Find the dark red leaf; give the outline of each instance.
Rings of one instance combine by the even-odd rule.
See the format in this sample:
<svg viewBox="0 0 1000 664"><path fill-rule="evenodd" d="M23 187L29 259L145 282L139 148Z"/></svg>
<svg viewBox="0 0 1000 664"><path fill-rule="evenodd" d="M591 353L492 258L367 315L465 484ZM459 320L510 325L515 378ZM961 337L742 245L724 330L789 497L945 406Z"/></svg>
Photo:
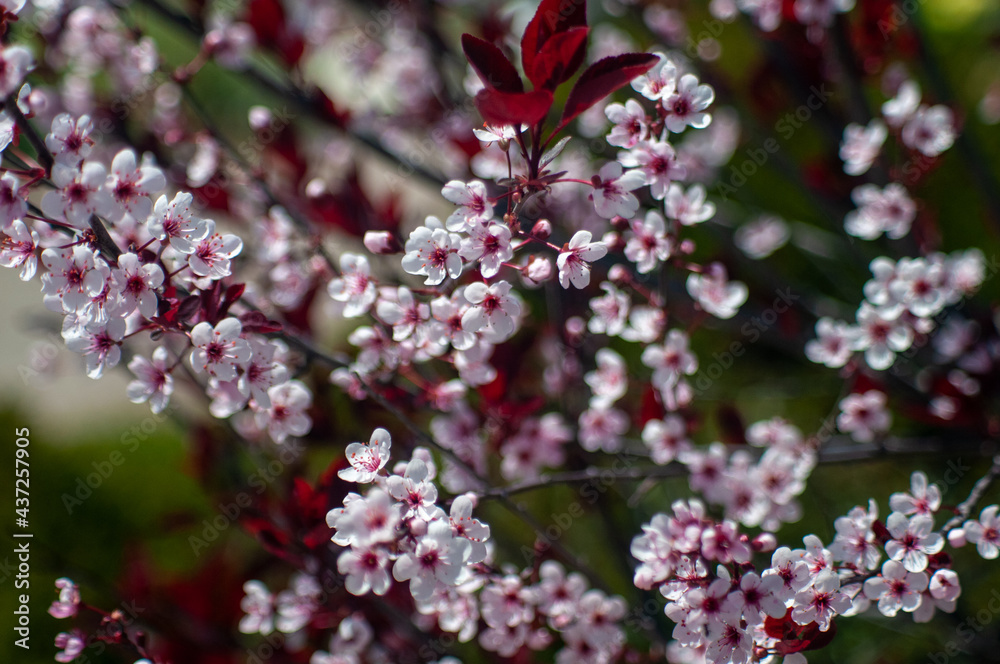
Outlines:
<svg viewBox="0 0 1000 664"><path fill-rule="evenodd" d="M516 69L500 49L493 44L468 34L462 34L462 41L463 50L468 60L486 87L509 93L519 93L524 91L523 83Z"/></svg>
<svg viewBox="0 0 1000 664"><path fill-rule="evenodd" d="M179 322L185 322L194 316L200 308L201 300L199 296L195 295L188 295L176 308L175 320Z"/></svg>
<svg viewBox="0 0 1000 664"><path fill-rule="evenodd" d="M630 53L605 58L589 66L576 82L569 96L561 119L556 131L560 130L578 115L637 77L647 72L658 60L658 56L651 54Z"/></svg>
<svg viewBox="0 0 1000 664"><path fill-rule="evenodd" d="M535 68L535 60L545 44L553 35L565 32L576 27L586 27L586 0L542 0L534 16L526 28L521 41L523 70L530 77ZM581 63L577 62L574 71ZM569 68L570 62L565 64ZM538 84L532 79L532 83Z"/></svg>
<svg viewBox="0 0 1000 664"><path fill-rule="evenodd" d="M241 297L245 290L246 285L242 283L230 285L226 290L218 311L217 315L220 319L226 316L230 307Z"/></svg>
<svg viewBox="0 0 1000 664"><path fill-rule="evenodd" d="M281 331L283 327L281 323L267 318L262 312L252 311L239 316L243 331L248 332L266 334Z"/></svg>
<svg viewBox="0 0 1000 664"><path fill-rule="evenodd" d="M586 41L590 29L586 27L576 27L552 36L547 40L533 61L533 69L526 73L536 88L552 90L573 76L581 65L586 53Z"/></svg>
<svg viewBox="0 0 1000 664"><path fill-rule="evenodd" d="M477 108L487 123L495 125L511 125L518 126L523 123L533 125L545 118L552 104L553 98L551 92L544 90L516 93L508 93L487 88L481 91L476 95L475 102Z"/></svg>

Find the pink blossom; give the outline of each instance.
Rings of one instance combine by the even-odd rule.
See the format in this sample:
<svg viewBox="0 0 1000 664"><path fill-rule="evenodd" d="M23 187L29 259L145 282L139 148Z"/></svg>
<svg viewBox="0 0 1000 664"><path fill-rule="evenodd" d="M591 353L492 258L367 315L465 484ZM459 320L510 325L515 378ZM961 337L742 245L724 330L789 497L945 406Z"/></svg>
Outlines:
<svg viewBox="0 0 1000 664"><path fill-rule="evenodd" d="M341 276L331 281L327 289L331 298L338 302L344 303L343 316L350 318L359 317L368 311L377 298L377 293L374 281L371 277L371 272L368 261L364 256L350 253L345 253L340 256L339 264Z"/></svg>
<svg viewBox="0 0 1000 664"><path fill-rule="evenodd" d="M165 188L167 182L161 170L152 166L138 166L135 153L131 150L122 150L113 159L106 186L112 200L111 210L109 214L112 221L119 221L127 214L140 221L146 220L152 212L153 203L150 197Z"/></svg>
<svg viewBox="0 0 1000 664"><path fill-rule="evenodd" d="M581 289L586 287L590 281L590 263L603 257L607 254L607 246L601 242L591 242L592 234L588 231L577 231L557 258L557 266L559 270L559 283L564 288L569 288L570 282L575 287Z"/></svg>
<svg viewBox="0 0 1000 664"><path fill-rule="evenodd" d="M720 319L728 319L733 317L743 303L747 301L748 291L746 285L738 281L728 281L725 267L718 263L711 263L702 274L693 273L689 275L686 283L688 292L698 303L702 309Z"/></svg>
<svg viewBox="0 0 1000 664"><path fill-rule="evenodd" d="M273 630L274 625L273 604L273 596L262 582L255 580L251 580L244 583L243 588L245 594L240 603L240 607L245 613L239 624L240 633L249 634L259 633L265 635L270 634Z"/></svg>
<svg viewBox="0 0 1000 664"><path fill-rule="evenodd" d="M81 229L89 228L90 215L107 216L112 206L112 199L104 187L106 172L104 166L95 162L85 162L81 170L62 164L56 164L52 171L52 179L57 189L46 193L42 200L41 206L44 213L49 217L55 219L64 219L71 225Z"/></svg>
<svg viewBox="0 0 1000 664"><path fill-rule="evenodd" d="M840 591L840 580L836 573L829 571L825 571L820 574L809 587L796 594L794 600L796 605L792 612L792 618L797 624L806 625L815 622L821 631L828 631L832 620L836 615L844 613L850 609L852 605L851 599L844 593Z"/></svg>
<svg viewBox="0 0 1000 664"><path fill-rule="evenodd" d="M840 430L851 435L856 440L860 442L871 442L877 435L885 433L891 425L891 415L886 408L886 394L877 390L870 390L862 394L851 394L840 402L840 413L837 418L837 425Z"/></svg>
<svg viewBox="0 0 1000 664"><path fill-rule="evenodd" d="M231 260L242 251L243 242L237 235L215 233L215 221L205 219L206 235L197 245L188 257L188 264L194 274L200 277L208 277L213 280L221 279L231 274Z"/></svg>
<svg viewBox="0 0 1000 664"><path fill-rule="evenodd" d="M74 629L70 632L60 632L55 639L55 646L62 650L55 655L55 661L63 663L69 663L76 659L83 651L87 644L87 637L80 629Z"/></svg>
<svg viewBox="0 0 1000 664"><path fill-rule="evenodd" d="M646 213L645 220L634 219L630 221L630 231L625 248L625 257L634 262L639 273L644 274L651 272L662 262L666 261L671 255L673 251L673 243L666 233L665 222L661 214L653 209Z"/></svg>
<svg viewBox="0 0 1000 664"><path fill-rule="evenodd" d="M663 200L672 182L686 176L685 168L678 159L675 148L666 141L653 139L638 142L634 148L626 153L620 153L618 163L632 169L625 174L616 186L623 190L629 190L637 188L643 184L649 185L651 195L658 200ZM639 207L622 205L618 208L620 217L632 218ZM645 182L639 182L635 187L631 186L641 174ZM602 217L611 218L615 215L607 216L598 207L598 212ZM626 189L625 178L632 189ZM602 171L601 178L606 179Z"/></svg>
<svg viewBox="0 0 1000 664"><path fill-rule="evenodd" d="M687 437L687 428L681 416L671 414L664 416L663 420L653 419L647 421L642 431L641 437L643 442L650 451L653 462L660 465L667 465L691 448L691 442Z"/></svg>
<svg viewBox="0 0 1000 664"><path fill-rule="evenodd" d="M434 521L429 524L426 535L420 539L413 553L405 553L397 559L393 568L393 576L398 582L410 581L410 592L417 601L427 601L438 582L448 585L455 585L463 568L471 553L471 543L466 539L453 537L450 524L446 521Z"/></svg>
<svg viewBox="0 0 1000 664"><path fill-rule="evenodd" d="M915 471L911 476L911 489L909 493L900 492L894 493L890 496L889 505L892 510L907 515L916 514L933 515L941 506L942 501L940 488L934 484L929 484L926 474L921 471Z"/></svg>
<svg viewBox="0 0 1000 664"><path fill-rule="evenodd" d="M36 253L39 237L36 231L30 231L22 220L16 218L3 232L6 237L0 239L0 266L12 268L22 267L18 277L23 281L28 281L32 279L37 269L38 259Z"/></svg>
<svg viewBox="0 0 1000 664"><path fill-rule="evenodd" d="M173 379L171 374L172 368L167 349L159 345L153 352L151 361L139 355L134 356L128 364L128 368L137 378L127 385L127 394L130 401L134 403L142 403L148 401L153 413L161 413L166 406L173 391Z"/></svg>
<svg viewBox="0 0 1000 664"><path fill-rule="evenodd" d="M277 443L283 443L290 436L303 436L311 429L312 421L306 411L312 406L312 393L304 384L297 380L290 381L270 387L267 391L269 407L257 411L255 415L259 427L267 429L272 439Z"/></svg>
<svg viewBox="0 0 1000 664"><path fill-rule="evenodd" d="M83 115L74 121L71 115L64 113L55 117L52 122L51 131L45 138L45 144L55 159L57 163L72 167L76 166L89 155L95 142L89 136L93 129L93 124L89 116Z"/></svg>
<svg viewBox="0 0 1000 664"><path fill-rule="evenodd" d="M866 173L879 154L882 146L887 136L887 129L885 123L879 119L873 119L865 126L850 123L845 129L840 148L840 157L844 162L844 170L848 175L857 176Z"/></svg>
<svg viewBox="0 0 1000 664"><path fill-rule="evenodd" d="M955 121L953 112L948 107L941 105L930 107L921 106L905 123L902 130L902 141L906 146L916 150L929 157L936 157L953 145L956 135Z"/></svg>
<svg viewBox="0 0 1000 664"><path fill-rule="evenodd" d="M191 211L194 196L185 192L178 192L169 203L166 196L160 196L154 205L148 224L150 233L160 241L169 245L180 254L193 254L199 243L210 234L211 230L205 220L194 218Z"/></svg>
<svg viewBox="0 0 1000 664"><path fill-rule="evenodd" d="M680 77L674 90L668 94L664 94L662 103L667 115L665 120L667 129L673 133L680 133L688 126L699 129L707 127L711 121L711 115L704 110L710 106L714 99L714 91L709 85L699 84L698 78L692 74L685 74Z"/></svg>
<svg viewBox="0 0 1000 664"><path fill-rule="evenodd" d="M513 256L513 250L511 246L511 232L506 226L496 223L492 223L488 225L478 225L469 230L470 237L462 241L459 256L470 262L478 260L480 264L480 272L483 278L491 278L498 274L503 263L509 261Z"/></svg>
<svg viewBox="0 0 1000 664"><path fill-rule="evenodd" d="M66 312L80 312L86 307L90 305L91 299L101 292L105 284L105 276L95 268L94 253L90 248L83 245L78 245L71 248L58 250L49 248L42 252L42 263L50 271L42 276L43 292L51 298L54 305Z"/></svg>
<svg viewBox="0 0 1000 664"><path fill-rule="evenodd" d="M1000 553L1000 518L998 518L998 506L992 505L983 509L978 520L967 520L963 526L967 540L977 545L978 552L984 559L991 560L997 558Z"/></svg>
<svg viewBox="0 0 1000 664"><path fill-rule="evenodd" d="M71 580L63 576L55 581L56 588L59 592L59 599L53 602L48 611L49 614L58 619L68 618L76 615L78 611L80 602L80 594L78 586Z"/></svg>
<svg viewBox="0 0 1000 664"><path fill-rule="evenodd" d="M102 377L105 367L116 367L121 357L121 344L126 328L125 320L121 318L114 318L103 324L91 323L80 329L71 331L68 335L64 332L67 347L71 350L85 356L88 377L95 379Z"/></svg>
<svg viewBox="0 0 1000 664"><path fill-rule="evenodd" d="M402 268L410 274L425 275L425 285L438 285L447 277L458 278L462 271L462 259L457 253L461 240L457 234L448 232L442 228L430 228L426 226L420 226L411 233L405 245L406 253L402 260Z"/></svg>
<svg viewBox="0 0 1000 664"><path fill-rule="evenodd" d="M355 442L347 446L346 454L351 467L339 471L338 476L345 481L363 484L373 482L389 459L391 444L391 436L387 430L379 428L374 431L368 443Z"/></svg>
<svg viewBox="0 0 1000 664"><path fill-rule="evenodd" d="M253 353L246 340L241 338L242 325L238 319L229 317L222 320L214 326L206 322L199 323L191 330L191 342L195 347L190 357L192 369L197 373L206 372L211 376L224 381L232 380L237 377L237 369L243 369Z"/></svg>
<svg viewBox="0 0 1000 664"><path fill-rule="evenodd" d="M521 312L520 304L511 290L510 284L504 280L490 285L479 282L471 284L464 289L464 296L472 306L462 316L463 329L470 332L485 330L491 331L498 340L509 338L515 330L516 318Z"/></svg>
<svg viewBox="0 0 1000 664"><path fill-rule="evenodd" d="M151 318L157 314L157 297L156 290L162 285L164 277L162 270L156 263L141 264L137 255L132 253L126 253L119 256L118 261L118 267L112 270L112 277L122 296L122 300L118 315L125 316L137 308L142 316L146 318Z"/></svg>
<svg viewBox="0 0 1000 664"><path fill-rule="evenodd" d="M689 226L701 223L713 217L716 209L714 203L706 200L706 190L701 184L692 185L686 192L679 184L672 184L666 192L665 197L665 211L668 218L678 220L683 226Z"/></svg>
<svg viewBox="0 0 1000 664"><path fill-rule="evenodd" d="M25 192L21 191L18 179L10 173L4 173L0 179L0 230L6 233L10 230L10 225L16 220L22 219L27 211L27 203L23 197Z"/></svg>
<svg viewBox="0 0 1000 664"><path fill-rule="evenodd" d="M30 52L22 46L7 46L0 53L0 97L8 98L20 88L28 72L34 68L34 60Z"/></svg>
<svg viewBox="0 0 1000 664"><path fill-rule="evenodd" d="M451 202L459 206L448 218L445 223L447 230L452 231L459 231L468 230L478 224L488 224L493 217L493 208L487 197L485 184L477 179L467 183L456 180L452 180L446 184L442 190L442 195Z"/></svg>
<svg viewBox="0 0 1000 664"><path fill-rule="evenodd" d="M339 573L345 576L345 587L351 594L359 596L367 594L370 590L376 595L384 595L388 590L391 584L388 567L390 562L388 553L384 547L376 544L368 544L352 548L342 553L337 560L337 569Z"/></svg>
<svg viewBox="0 0 1000 664"><path fill-rule="evenodd" d="M908 572L923 572L928 566L928 555L940 552L944 544L944 539L939 533L933 532L933 518L927 515L919 514L909 518L898 512L892 512L886 522L886 527L892 537L885 545L886 554L893 560L901 561Z"/></svg>
<svg viewBox="0 0 1000 664"><path fill-rule="evenodd" d="M881 575L866 580L864 584L864 593L869 599L878 601L878 610L887 617L894 617L900 609L907 612L913 612L920 606L922 599L921 593L928 587L928 576L922 572L908 572L900 562L893 560L889 560L883 563Z"/></svg>
<svg viewBox="0 0 1000 664"><path fill-rule="evenodd" d="M642 172L633 170L623 173L622 165L617 162L609 162L600 169L593 192L589 196L593 202L598 215L607 219L611 219L616 216L631 218L638 209L639 204L637 198L630 192L646 184L646 178Z"/></svg>
<svg viewBox="0 0 1000 664"><path fill-rule="evenodd" d="M629 149L635 146L637 142L645 138L649 130L645 111L635 99L628 99L625 105L614 103L608 105L605 109L606 116L614 125L607 137L607 142L611 145Z"/></svg>

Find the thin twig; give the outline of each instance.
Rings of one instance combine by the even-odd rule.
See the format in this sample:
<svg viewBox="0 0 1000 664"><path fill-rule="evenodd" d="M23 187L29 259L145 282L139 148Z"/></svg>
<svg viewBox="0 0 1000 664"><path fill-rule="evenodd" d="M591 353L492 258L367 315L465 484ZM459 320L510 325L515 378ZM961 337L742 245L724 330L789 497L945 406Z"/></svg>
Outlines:
<svg viewBox="0 0 1000 664"><path fill-rule="evenodd" d="M993 464L987 474L976 482L967 499L958 506L955 511L957 513L941 527L940 531L944 533L958 526L967 519L981 498L1000 474L1000 455L993 457Z"/></svg>
<svg viewBox="0 0 1000 664"><path fill-rule="evenodd" d="M916 454L953 453L958 449L977 448L983 443L979 440L968 441L965 445L939 439L888 439L882 445L853 443L847 436L836 437L839 444L819 450L817 463L828 465ZM583 484L594 481L603 481L609 477L607 468L593 468L585 470L556 473L504 487L497 487L480 496L481 501L507 497L558 484ZM613 480L667 479L687 475L688 469L678 462L663 466L651 466L633 467L613 472ZM759 456L763 450L740 448Z"/></svg>
<svg viewBox="0 0 1000 664"><path fill-rule="evenodd" d="M18 126L32 145L36 152L36 158L39 163L44 169L47 177L51 174L51 170L54 164L54 158L41 137L23 114L18 106L17 99L17 93L13 93L5 102L5 109L13 118Z"/></svg>

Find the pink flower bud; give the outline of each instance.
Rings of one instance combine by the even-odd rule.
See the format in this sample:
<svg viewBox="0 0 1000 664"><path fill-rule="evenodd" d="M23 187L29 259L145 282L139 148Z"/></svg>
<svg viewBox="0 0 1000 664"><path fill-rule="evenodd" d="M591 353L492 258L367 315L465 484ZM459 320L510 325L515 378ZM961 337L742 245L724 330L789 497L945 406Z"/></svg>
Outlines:
<svg viewBox="0 0 1000 664"><path fill-rule="evenodd" d="M551 234L552 229L551 222L546 219L541 219L536 222L532 229L531 235L541 240L547 239Z"/></svg>
<svg viewBox="0 0 1000 664"><path fill-rule="evenodd" d="M608 278L614 283L626 283L629 281L630 277L628 270L622 264L616 264L611 267L608 273Z"/></svg>
<svg viewBox="0 0 1000 664"><path fill-rule="evenodd" d="M529 262L522 270L522 275L529 285L537 285L542 283L550 278L552 274L552 262L546 257L533 255L529 257Z"/></svg>
<svg viewBox="0 0 1000 664"><path fill-rule="evenodd" d="M960 548L966 545L967 541L965 529L963 528L954 528L947 535L947 539L950 546L954 548Z"/></svg>
<svg viewBox="0 0 1000 664"><path fill-rule="evenodd" d="M271 110L263 106L254 106L249 110L248 119L250 127L255 131L261 131L268 128L273 118Z"/></svg>
<svg viewBox="0 0 1000 664"><path fill-rule="evenodd" d="M758 535L752 540L751 545L754 550L758 552L769 552L775 550L777 546L777 540L775 534L766 532Z"/></svg>
<svg viewBox="0 0 1000 664"><path fill-rule="evenodd" d="M689 255L694 253L696 247L694 241L689 239L686 239L681 242L680 247L680 251L682 254Z"/></svg>
<svg viewBox="0 0 1000 664"><path fill-rule="evenodd" d="M375 254L391 254L398 253L401 249L400 245L391 232L387 231L367 231L364 236L363 242L365 247L371 252Z"/></svg>
<svg viewBox="0 0 1000 664"><path fill-rule="evenodd" d="M586 330L586 323L583 318L576 316L568 318L565 324L566 332L570 342L573 343L578 342L582 337Z"/></svg>

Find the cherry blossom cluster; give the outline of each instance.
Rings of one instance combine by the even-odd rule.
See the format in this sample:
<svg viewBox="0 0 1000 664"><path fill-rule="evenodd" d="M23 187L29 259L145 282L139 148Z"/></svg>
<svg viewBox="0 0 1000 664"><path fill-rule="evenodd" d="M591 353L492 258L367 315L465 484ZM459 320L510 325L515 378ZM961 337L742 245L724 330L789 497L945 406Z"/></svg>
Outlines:
<svg viewBox="0 0 1000 664"><path fill-rule="evenodd" d="M948 255L933 253L925 257L903 258L898 261L885 257L876 258L870 266L873 278L864 285L865 298L857 310L855 325L825 317L816 323L817 339L807 343L806 353L810 360L831 367L841 367L848 363L856 352L863 352L864 361L870 368L881 371L891 367L899 354L911 348L917 335L928 335L937 327L937 319L944 309L975 293L987 277L985 257L977 248Z"/></svg>
<svg viewBox="0 0 1000 664"><path fill-rule="evenodd" d="M625 615L625 601L591 588L580 573L568 573L554 560L520 572L510 566L494 567L489 546L490 528L473 517L474 494L461 494L452 500L449 513L438 505L437 468L427 449L416 448L410 461L397 464L391 474L383 474L390 457L391 439L387 431L378 428L367 443L352 443L346 448L350 466L338 473L343 481L374 485L363 495L351 492L344 500L344 506L330 511L326 521L335 532L331 541L345 549L337 559L337 570L343 575L348 593L386 595L393 581L407 583L420 622L430 622L446 632L456 633L459 642L467 642L478 634L481 647L510 657L524 646L537 650L548 648L558 633L564 644L559 660L611 662L624 642L624 631L618 624ZM258 580L245 584L243 632L268 632L275 627L287 633L302 626L273 621L273 598ZM324 653L314 655L312 664L324 664ZM482 619L488 628L479 633L478 620ZM277 596L278 613L282 614L282 595Z"/></svg>
<svg viewBox="0 0 1000 664"><path fill-rule="evenodd" d="M265 431L277 442L307 433L311 424L306 412L313 398L305 384L289 378L287 347L254 331L262 329L256 314L224 315L235 300L222 301L220 281L232 275L232 262L244 246L238 236L217 231L215 221L197 216L190 193L165 194L166 181L161 170L147 160L141 163L130 148L116 152L108 169L95 152L94 124L87 115L76 117L64 113L56 116L44 142L54 159L51 188L41 200L41 217L31 213L25 200L29 189L40 186L38 174L25 171L26 182L9 171L0 178L4 199L0 220L5 237L0 246L0 265L20 269L21 280L31 280L36 273L39 253L44 270L41 277L44 306L63 315L62 334L68 348L84 356L88 376L97 379L120 362L125 340L144 332L163 336L148 358L135 353L127 365L136 378L128 387L128 398L135 403L148 402L154 413L164 411L173 392L175 370L187 356L191 370L204 378L203 390L211 400L211 414L223 419L241 411L252 413L256 430ZM30 104L21 111L31 115Z"/></svg>
<svg viewBox="0 0 1000 664"><path fill-rule="evenodd" d="M998 506L959 508L944 526L940 489L915 472L909 492L892 495L884 522L874 500L837 519L832 543L808 534L801 549L778 545L779 528L802 517L800 496L827 443L779 417L729 427L727 443L698 441L709 409L693 387L708 354L698 332L738 328L754 307L744 257L759 261L789 243L803 249L800 224L759 209L730 233L741 202L709 200L713 185L739 144L740 123L688 58L677 51L644 52L625 30L590 31L584 3L542 2L521 39L522 66L509 62L508 16L480 17L482 38L464 35L465 75L449 76L438 64L449 56L434 21L399 2L369 12L338 2L200 3L196 21L159 7L197 40L194 58L172 68L128 10L96 0L51 15L25 3L6 2L1 28L29 14L46 50L37 60L25 46L5 45L0 52L0 152L0 263L30 282L39 272L45 307L62 316L62 336L94 380L122 364L133 374L126 396L162 413L182 383L204 397L210 415L228 420L242 441L282 443L340 423L327 410L315 368L352 398L394 413L412 430L428 427L409 460L389 465L391 440L385 428L347 447L315 492L298 476L281 519L314 529L305 538L281 520L247 519L248 529L290 535L270 542L295 569L283 589L272 593L263 572L243 585L241 633L281 636L286 648L312 664L388 661L410 642L383 626L382 603L402 608L424 662L441 656L431 635L444 633L506 659L549 650L559 663L632 661L625 600L597 588L572 555L538 553L522 568L500 560L488 526L472 515L482 502L602 472L614 455L656 478L682 474L696 495L653 517L632 543L637 588L661 591L675 627L669 657L675 662L804 662L803 652L829 644L836 615L910 613L918 623L954 609L962 588L946 548L973 544L985 560L1000 553ZM853 321L829 299L796 307L781 323L819 322L804 355L851 380L850 391L834 401L837 428L859 444L884 443L902 411L877 372L897 370L927 345L930 367L912 374L932 416L953 420L980 390L1000 356L982 321L956 311L991 276L980 250L944 252L922 234L918 183L958 138L958 109L924 102L914 77L890 68L879 118L846 127L838 147L852 202L842 226L852 241L907 242L907 254L875 257ZM188 85L209 60L294 101L294 109L326 125L304 140L285 109L255 106L246 115L255 144L230 145ZM853 0L712 1L711 14L728 24L742 11L767 33L791 18L806 29L786 40L826 59ZM435 180L444 204L411 217L368 196L357 171L355 143L397 162L399 175ZM675 48L687 33L678 11L651 5L642 16L653 33ZM96 639L136 645L127 632L92 635L76 628L59 635L57 661L71 661ZM60 578L51 615L68 619L84 608L76 584ZM311 56L335 50L342 77L316 85ZM455 82L488 122L474 129L468 106L445 110ZM106 87L113 115L149 105L145 121L107 125ZM291 75L279 84L255 68L262 60L287 66ZM477 14L470 3L444 3L457 17ZM731 236L741 255L702 240ZM588 62L566 97L554 92ZM713 39L698 44L698 58L711 61ZM635 94L606 104L604 98L630 85ZM336 504L342 485L365 485ZM138 648L139 664L163 661Z"/></svg>
<svg viewBox="0 0 1000 664"><path fill-rule="evenodd" d="M904 182L892 182L883 187L872 184L860 185L853 190L852 199L858 208L846 216L844 223L847 234L866 240L874 240L883 234L892 239L902 238L909 233L918 210L917 203L911 199L904 183L911 183L926 167L924 162L937 157L954 144L957 131L953 112L946 106L921 104L919 85L910 78L900 82L895 96L882 105L882 117L871 120L867 126L851 124L846 127L840 151L845 173L856 177L866 173L878 160L890 129L902 145L915 159L900 171L899 176Z"/></svg>
<svg viewBox="0 0 1000 664"><path fill-rule="evenodd" d="M86 648L96 644L127 644L129 648L143 656L133 664L153 664L143 644L142 632L130 633L126 628L125 617L121 611L115 610L109 613L81 602L80 588L70 579L64 577L56 580L55 586L59 597L49 607L48 612L53 618L60 619L75 618L83 610L100 616L100 625L92 634L80 628L74 628L66 632L60 632L55 639L55 646L60 649L55 656L55 661L63 663L73 662L83 655Z"/></svg>
<svg viewBox="0 0 1000 664"><path fill-rule="evenodd" d="M704 661L714 664L760 661L774 654L793 664L806 661L800 653L827 643L834 618L863 614L874 603L881 614L891 618L901 611L912 614L914 622L929 622L936 611L953 612L962 589L956 572L951 569L951 557L942 550L947 543L956 548L974 542L983 558L992 559L998 553L997 506L986 507L978 520L970 520L944 534L934 530L935 516L942 513L941 490L919 471L912 474L910 491L893 493L889 501L891 512L884 522L879 520L877 503L871 499L867 507L857 507L835 521L836 535L828 547L815 534L804 537L804 549L776 548L775 535L765 532L752 539L730 520L715 521L701 500L675 501L671 514L657 514L632 543L632 555L639 561L634 584L643 589L657 588L668 601L664 611L676 624L672 635L689 654L674 651L670 661ZM755 566L753 556L772 550L769 566Z"/></svg>

